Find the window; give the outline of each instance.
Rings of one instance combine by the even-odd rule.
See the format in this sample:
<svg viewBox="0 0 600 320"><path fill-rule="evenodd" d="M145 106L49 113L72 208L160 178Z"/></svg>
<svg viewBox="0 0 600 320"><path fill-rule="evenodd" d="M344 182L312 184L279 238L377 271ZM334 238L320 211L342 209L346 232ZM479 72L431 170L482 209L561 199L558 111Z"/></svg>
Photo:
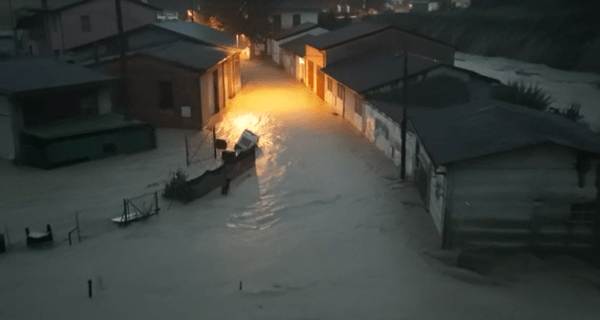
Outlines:
<svg viewBox="0 0 600 320"><path fill-rule="evenodd" d="M344 100L345 96L345 92L344 87L340 84L338 84L337 87L337 95L340 99Z"/></svg>
<svg viewBox="0 0 600 320"><path fill-rule="evenodd" d="M332 78L328 77L327 80L327 87L328 91L333 92L333 83Z"/></svg>
<svg viewBox="0 0 600 320"><path fill-rule="evenodd" d="M80 17L81 21L81 26L82 32L91 32L91 25L90 16L88 15L83 15Z"/></svg>
<svg viewBox="0 0 600 320"><path fill-rule="evenodd" d="M159 84L159 92L160 96L159 98L160 108L163 109L171 109L174 107L173 98L172 82L168 81L161 81L157 84Z"/></svg>
<svg viewBox="0 0 600 320"><path fill-rule="evenodd" d="M294 14L293 17L293 26L296 26L301 24L301 15L299 14Z"/></svg>
<svg viewBox="0 0 600 320"><path fill-rule="evenodd" d="M359 96L356 96L355 99L355 113L362 116L362 111L363 107L362 106L362 102Z"/></svg>

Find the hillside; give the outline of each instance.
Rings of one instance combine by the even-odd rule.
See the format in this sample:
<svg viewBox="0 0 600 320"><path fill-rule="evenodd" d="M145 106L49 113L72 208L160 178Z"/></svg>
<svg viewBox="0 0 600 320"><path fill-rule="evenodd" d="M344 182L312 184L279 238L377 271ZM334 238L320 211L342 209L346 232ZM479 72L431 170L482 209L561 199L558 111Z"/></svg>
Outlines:
<svg viewBox="0 0 600 320"><path fill-rule="evenodd" d="M384 14L368 17L367 20L390 24L448 42L458 47L459 51L479 55L504 57L529 62L545 64L560 69L600 72L600 20L597 16L600 9L600 3L591 4L576 0L547 0L541 1L531 0L523 4L509 4L518 2L511 0L474 0L471 8L457 11L430 13Z"/></svg>

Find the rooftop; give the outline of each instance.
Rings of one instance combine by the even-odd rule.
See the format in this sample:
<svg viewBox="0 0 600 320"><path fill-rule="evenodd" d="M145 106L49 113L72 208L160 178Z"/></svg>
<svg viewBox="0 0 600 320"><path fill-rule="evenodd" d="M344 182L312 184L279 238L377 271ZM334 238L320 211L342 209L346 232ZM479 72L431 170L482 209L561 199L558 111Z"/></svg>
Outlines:
<svg viewBox="0 0 600 320"><path fill-rule="evenodd" d="M200 72L204 72L212 67L228 56L227 51L208 46L183 41L179 41L172 44L139 52L138 54L141 55L157 58L161 60L170 62L187 68L191 68Z"/></svg>
<svg viewBox="0 0 600 320"><path fill-rule="evenodd" d="M176 21L155 22L154 26L186 36L195 40L203 42L210 45L228 48L236 47L237 45L235 36L230 34L207 26L192 22Z"/></svg>
<svg viewBox="0 0 600 320"><path fill-rule="evenodd" d="M330 31L330 32L312 38L307 44L317 49L325 49L339 45L350 40L372 34L392 27L388 25L382 25L364 21L362 22L358 22L342 28Z"/></svg>
<svg viewBox="0 0 600 320"><path fill-rule="evenodd" d="M37 59L16 59L0 61L0 93L12 94L47 89L53 89L71 86L104 82L116 79L111 76L102 73L98 71L88 69L84 67L76 65L45 58Z"/></svg>
<svg viewBox="0 0 600 320"><path fill-rule="evenodd" d="M282 30L274 34L271 38L275 40L280 40L297 35L298 34L309 31L318 27L318 25L314 23L308 22L301 24L291 28Z"/></svg>
<svg viewBox="0 0 600 320"><path fill-rule="evenodd" d="M80 118L76 118L60 121L44 126L32 128L26 128L24 132L33 136L44 139L59 139L65 137L71 137L75 135L84 134L94 132L110 130L141 125L145 125L145 123L137 120L126 121L123 116L116 114L106 114Z"/></svg>
<svg viewBox="0 0 600 320"><path fill-rule="evenodd" d="M384 52L374 52L342 60L326 67L322 71L341 83L355 91L361 93L375 88L382 85L404 78L404 53L399 53L390 51ZM409 76L434 67L439 64L430 59L408 53L408 66L407 75ZM315 38L313 36L309 41Z"/></svg>
<svg viewBox="0 0 600 320"><path fill-rule="evenodd" d="M313 37L315 36L309 35L308 34L293 40L284 43L284 44L280 45L281 48L297 55L301 57L305 56L306 47L306 43L309 38Z"/></svg>
<svg viewBox="0 0 600 320"><path fill-rule="evenodd" d="M561 116L525 107L492 100L488 100L428 111L415 112L411 114L410 120L425 148L436 165L443 165L454 162L546 143L551 143L593 153L600 154L600 137L582 125L573 122Z"/></svg>

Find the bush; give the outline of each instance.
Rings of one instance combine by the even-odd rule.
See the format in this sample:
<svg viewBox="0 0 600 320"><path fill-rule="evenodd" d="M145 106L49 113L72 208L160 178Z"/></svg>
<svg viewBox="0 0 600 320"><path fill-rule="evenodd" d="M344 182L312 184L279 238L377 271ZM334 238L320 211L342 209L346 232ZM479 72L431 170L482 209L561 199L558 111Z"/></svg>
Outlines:
<svg viewBox="0 0 600 320"><path fill-rule="evenodd" d="M166 184L163 194L163 197L170 199L181 200L179 201L187 202L191 201L192 190L187 183L187 174L183 170L179 169L174 172L170 172L170 176L169 180Z"/></svg>
<svg viewBox="0 0 600 320"><path fill-rule="evenodd" d="M545 112L549 107L553 100L551 96L536 84L535 85L531 84L527 85L522 81L517 82L513 81L506 84L508 85L498 87L492 91L491 98L506 102L524 106Z"/></svg>

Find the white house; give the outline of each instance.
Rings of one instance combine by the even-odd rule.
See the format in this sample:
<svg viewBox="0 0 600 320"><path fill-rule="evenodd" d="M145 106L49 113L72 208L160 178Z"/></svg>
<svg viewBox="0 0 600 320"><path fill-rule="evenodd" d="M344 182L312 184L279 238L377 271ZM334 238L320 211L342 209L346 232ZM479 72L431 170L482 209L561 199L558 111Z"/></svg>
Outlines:
<svg viewBox="0 0 600 320"><path fill-rule="evenodd" d="M304 83L306 78L306 69L305 62L306 64L305 54L306 44L307 40L313 36L309 35L305 35L301 37L291 41L285 43L280 46L282 55L281 53L284 68L286 72Z"/></svg>
<svg viewBox="0 0 600 320"><path fill-rule="evenodd" d="M303 24L308 22L316 24L318 23L318 15L322 10L322 4L315 2L296 0L287 0L278 5L270 19L275 30L286 29Z"/></svg>

